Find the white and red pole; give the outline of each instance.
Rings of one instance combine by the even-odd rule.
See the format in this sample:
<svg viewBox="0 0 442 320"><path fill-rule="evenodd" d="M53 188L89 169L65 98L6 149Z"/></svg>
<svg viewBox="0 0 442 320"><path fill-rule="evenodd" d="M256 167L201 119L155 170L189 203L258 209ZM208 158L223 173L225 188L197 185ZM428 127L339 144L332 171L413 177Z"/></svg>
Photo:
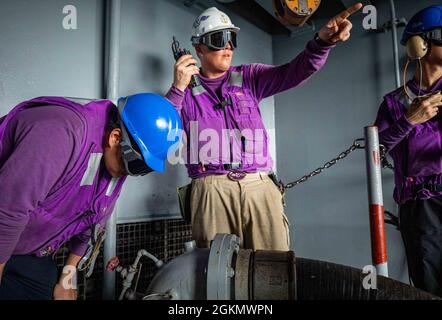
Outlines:
<svg viewBox="0 0 442 320"><path fill-rule="evenodd" d="M381 161L378 128L375 126L370 126L365 128L365 141L366 161L367 175L368 193L369 207L370 227L372 254L372 259L378 275L388 277L388 261L386 245L386 235L384 217L384 210L382 186L381 167Z"/></svg>

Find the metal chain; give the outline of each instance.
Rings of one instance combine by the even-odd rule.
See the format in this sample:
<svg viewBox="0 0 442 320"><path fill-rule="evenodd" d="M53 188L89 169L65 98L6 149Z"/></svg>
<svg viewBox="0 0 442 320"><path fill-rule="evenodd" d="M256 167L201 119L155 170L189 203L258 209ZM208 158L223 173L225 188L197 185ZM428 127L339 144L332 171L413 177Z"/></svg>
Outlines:
<svg viewBox="0 0 442 320"><path fill-rule="evenodd" d="M340 154L335 158L308 174L297 180L292 182L285 185L281 182L280 184L283 189L282 191L292 188L300 184L305 182L311 178L320 174L325 170L335 165L339 161L347 157L354 151L358 149L365 149L365 145L362 145L361 142L365 142L365 139L361 138L362 139L356 139L351 146Z"/></svg>
<svg viewBox="0 0 442 320"><path fill-rule="evenodd" d="M361 144L366 141L362 138L355 140L351 146L336 157L315 170L299 179L289 183L285 184L280 180L280 188L282 193L284 194L286 189L290 189L296 186L309 180L309 179L322 173L327 169L335 165L339 161L345 158L350 155L354 151L360 149L365 149L365 145ZM384 145L380 145L382 167L394 170L394 166L387 161L386 154L387 149Z"/></svg>
<svg viewBox="0 0 442 320"><path fill-rule="evenodd" d="M384 145L380 145L381 158L381 162L382 168L387 168L394 171L394 166L390 163L389 163L387 158L386 156L387 150L385 146Z"/></svg>

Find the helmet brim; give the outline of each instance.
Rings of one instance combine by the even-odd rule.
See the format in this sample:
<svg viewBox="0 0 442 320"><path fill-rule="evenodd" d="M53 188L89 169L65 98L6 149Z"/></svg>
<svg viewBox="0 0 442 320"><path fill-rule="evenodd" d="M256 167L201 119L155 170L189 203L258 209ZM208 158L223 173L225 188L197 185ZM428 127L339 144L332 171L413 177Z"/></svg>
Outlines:
<svg viewBox="0 0 442 320"><path fill-rule="evenodd" d="M165 160L157 157L152 154L147 150L144 150L142 151L144 160L148 166L154 170L155 171L160 173L164 173L165 171Z"/></svg>

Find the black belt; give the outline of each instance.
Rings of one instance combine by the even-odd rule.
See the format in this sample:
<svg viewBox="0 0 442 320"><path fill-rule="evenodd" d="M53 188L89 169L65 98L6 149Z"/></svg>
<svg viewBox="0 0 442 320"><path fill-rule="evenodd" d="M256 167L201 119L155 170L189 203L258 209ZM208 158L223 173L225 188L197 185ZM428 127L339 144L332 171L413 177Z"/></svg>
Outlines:
<svg viewBox="0 0 442 320"><path fill-rule="evenodd" d="M237 171L242 167L241 163L232 163L230 164L222 164L222 168L226 171L230 171L227 175L230 180L235 181L239 181L243 179L247 176L246 172ZM221 167L220 166L214 165L204 165L204 171L205 171L213 169L217 170Z"/></svg>
<svg viewBox="0 0 442 320"><path fill-rule="evenodd" d="M224 169L225 170L229 171L230 170L236 170L241 168L241 163L235 163L231 164L225 164L223 165Z"/></svg>
<svg viewBox="0 0 442 320"><path fill-rule="evenodd" d="M436 192L442 192L442 184L432 184L422 183L424 184L420 184L412 186L412 190L413 196L416 196L419 191L423 189L426 189L433 193Z"/></svg>
<svg viewBox="0 0 442 320"><path fill-rule="evenodd" d="M230 164L223 164L222 166L225 171L228 171L240 169L242 167L241 163L234 163ZM211 170L215 169L215 170L220 168L220 166L216 165L205 165L203 166L205 170Z"/></svg>

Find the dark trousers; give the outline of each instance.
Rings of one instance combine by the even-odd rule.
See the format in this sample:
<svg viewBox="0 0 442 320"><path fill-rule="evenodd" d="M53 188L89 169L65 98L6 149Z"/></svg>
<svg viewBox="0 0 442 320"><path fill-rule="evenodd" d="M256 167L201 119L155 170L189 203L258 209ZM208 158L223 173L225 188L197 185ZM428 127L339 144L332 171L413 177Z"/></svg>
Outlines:
<svg viewBox="0 0 442 320"><path fill-rule="evenodd" d="M405 247L407 258L409 273L414 285L418 288L436 295L442 296L442 196L424 200L411 200L400 206L400 222L401 232Z"/></svg>
<svg viewBox="0 0 442 320"><path fill-rule="evenodd" d="M12 256L6 265L3 274L0 285L0 300L51 300L53 296L53 290L58 279L58 274L56 265L52 257L45 257L41 258L29 255Z"/></svg>

